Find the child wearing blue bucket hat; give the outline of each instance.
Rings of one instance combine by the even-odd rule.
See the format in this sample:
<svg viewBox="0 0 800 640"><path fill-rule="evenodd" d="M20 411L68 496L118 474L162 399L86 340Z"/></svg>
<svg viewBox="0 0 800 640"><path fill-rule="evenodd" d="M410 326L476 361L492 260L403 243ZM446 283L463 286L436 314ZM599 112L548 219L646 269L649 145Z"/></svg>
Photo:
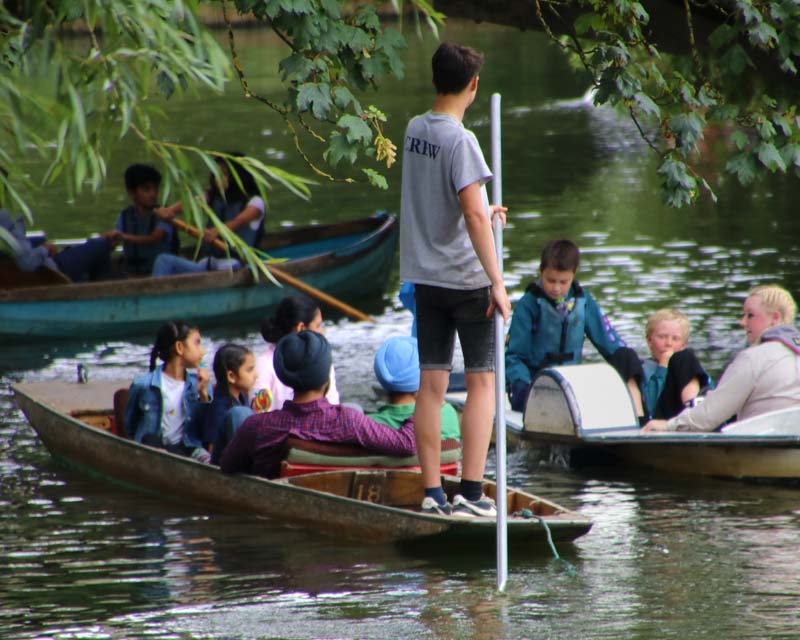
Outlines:
<svg viewBox="0 0 800 640"><path fill-rule="evenodd" d="M413 414L420 380L419 356L416 338L408 336L396 336L386 340L377 351L374 358L374 369L376 377L389 397L389 403L380 407L376 413L367 414L375 421L397 429ZM458 416L451 404L445 402L441 409L442 422L441 439L460 439L460 432Z"/></svg>

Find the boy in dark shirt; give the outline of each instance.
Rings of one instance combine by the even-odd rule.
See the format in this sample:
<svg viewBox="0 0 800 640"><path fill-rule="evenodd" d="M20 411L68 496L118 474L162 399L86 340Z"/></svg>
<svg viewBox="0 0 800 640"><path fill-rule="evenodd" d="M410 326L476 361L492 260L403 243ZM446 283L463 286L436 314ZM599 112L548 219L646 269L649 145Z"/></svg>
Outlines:
<svg viewBox="0 0 800 640"><path fill-rule="evenodd" d="M174 217L174 213L181 208L179 203L171 207L161 208L157 206L162 176L153 166L142 164L132 164L125 170L125 186L132 204L123 210L119 215L114 229L111 233L113 240L123 242L124 270L128 275L150 275L155 258L162 253L173 253L177 251L177 231L162 218Z"/></svg>

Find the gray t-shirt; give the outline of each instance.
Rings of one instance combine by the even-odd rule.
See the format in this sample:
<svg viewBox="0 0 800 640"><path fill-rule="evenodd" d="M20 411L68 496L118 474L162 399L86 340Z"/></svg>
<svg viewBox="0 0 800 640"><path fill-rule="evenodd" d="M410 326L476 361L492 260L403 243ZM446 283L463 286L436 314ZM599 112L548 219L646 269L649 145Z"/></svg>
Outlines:
<svg viewBox="0 0 800 640"><path fill-rule="evenodd" d="M489 215L488 200L484 185L492 177L475 135L464 128L460 120L445 114L428 112L411 119L406 131L403 156L400 229L400 278L404 281L452 289L469 290L489 286L490 282L472 246L467 230L458 195L461 190L473 183L479 182L487 216Z"/></svg>

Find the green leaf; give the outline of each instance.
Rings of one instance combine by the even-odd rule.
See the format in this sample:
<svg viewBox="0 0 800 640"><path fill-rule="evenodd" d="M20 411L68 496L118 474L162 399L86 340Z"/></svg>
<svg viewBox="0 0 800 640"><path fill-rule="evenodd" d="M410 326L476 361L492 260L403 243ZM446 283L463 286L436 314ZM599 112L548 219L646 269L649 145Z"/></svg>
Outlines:
<svg viewBox="0 0 800 640"><path fill-rule="evenodd" d="M354 24L368 28L376 31L380 29L380 21L373 7L367 5L363 5L358 8L353 18Z"/></svg>
<svg viewBox="0 0 800 640"><path fill-rule="evenodd" d="M347 25L337 25L339 30L340 45L345 45L353 51L358 54L366 50L370 50L373 45L373 41L371 35L363 30L355 27L351 27Z"/></svg>
<svg viewBox="0 0 800 640"><path fill-rule="evenodd" d="M690 175L685 164L668 156L662 163L657 172L664 176L666 185L670 189L680 189L690 191L697 188L697 183L694 177Z"/></svg>
<svg viewBox="0 0 800 640"><path fill-rule="evenodd" d="M735 130L730 137L731 140L740 151L746 147L749 141L748 137L743 131L739 130Z"/></svg>
<svg viewBox="0 0 800 640"><path fill-rule="evenodd" d="M322 8L331 18L335 19L339 19L341 16L341 14L337 0L320 0L320 4Z"/></svg>
<svg viewBox="0 0 800 640"><path fill-rule="evenodd" d="M362 170L367 176L370 184L383 190L388 189L388 183L386 179L383 175L372 169L368 168L363 168Z"/></svg>
<svg viewBox="0 0 800 640"><path fill-rule="evenodd" d="M373 56L368 58L360 58L359 65L365 79L370 80L384 75L386 69L383 60L377 56Z"/></svg>
<svg viewBox="0 0 800 640"><path fill-rule="evenodd" d="M780 62L780 67L782 71L789 73L793 75L797 75L798 69L794 62L789 58L785 58Z"/></svg>
<svg viewBox="0 0 800 640"><path fill-rule="evenodd" d="M713 49L720 49L735 39L739 32L736 28L727 24L722 24L713 31L709 37L709 42Z"/></svg>
<svg viewBox="0 0 800 640"><path fill-rule="evenodd" d="M574 26L575 30L578 35L585 35L591 32L596 32L604 30L605 24L600 14L593 12L581 14L575 21Z"/></svg>
<svg viewBox="0 0 800 640"><path fill-rule="evenodd" d="M756 7L754 7L751 0L739 0L736 4L742 15L743 19L746 24L757 23L761 22L762 18L761 14Z"/></svg>
<svg viewBox="0 0 800 640"><path fill-rule="evenodd" d="M356 144L349 143L345 136L341 135L338 131L334 131L329 138L329 147L323 154L324 159L335 168L342 159L348 160L352 164L356 162L358 149Z"/></svg>
<svg viewBox="0 0 800 640"><path fill-rule="evenodd" d="M800 145L791 143L786 145L780 150L785 164L788 167L794 166L796 168L800 169Z"/></svg>
<svg viewBox="0 0 800 640"><path fill-rule="evenodd" d="M737 75L742 74L747 67L755 67L744 49L739 44L735 44L727 50L720 60L721 64L729 68L731 72Z"/></svg>
<svg viewBox="0 0 800 640"><path fill-rule="evenodd" d="M351 103L357 115L361 115L362 109L361 105L359 102L348 88L344 86L333 87L332 94L334 102L339 109L346 109Z"/></svg>
<svg viewBox="0 0 800 640"><path fill-rule="evenodd" d="M701 116L694 112L683 114L679 114L673 117L671 121L670 126L676 137L677 146L684 149L692 148L696 144L698 140L703 138L703 129L705 125L705 121Z"/></svg>
<svg viewBox="0 0 800 640"><path fill-rule="evenodd" d="M717 104L717 99L710 93L708 85L703 85L697 95L697 99L700 105L705 108L711 107Z"/></svg>
<svg viewBox="0 0 800 640"><path fill-rule="evenodd" d="M746 186L752 183L756 176L756 166L755 161L751 155L747 152L743 152L738 154L726 163L726 171L735 174L738 178L741 184Z"/></svg>
<svg viewBox="0 0 800 640"><path fill-rule="evenodd" d="M766 168L773 172L777 170L784 172L786 171L786 166L783 158L776 147L771 143L765 142L756 147L756 153L759 160Z"/></svg>
<svg viewBox="0 0 800 640"><path fill-rule="evenodd" d="M643 6L638 2L633 2L630 6L630 10L636 19L642 24L647 24L649 21L649 15Z"/></svg>
<svg viewBox="0 0 800 640"><path fill-rule="evenodd" d="M739 115L740 110L736 105L726 104L722 104L709 108L707 115L707 120L723 121L723 122L735 120Z"/></svg>
<svg viewBox="0 0 800 640"><path fill-rule="evenodd" d="M346 130L346 138L349 143L369 143L372 139L372 132L368 125L360 118L352 115L344 115L337 121L337 126Z"/></svg>
<svg viewBox="0 0 800 640"><path fill-rule="evenodd" d="M283 59L279 64L279 70L283 79L287 81L292 81L301 82L307 79L314 67L313 63L301 53L297 52Z"/></svg>
<svg viewBox="0 0 800 640"><path fill-rule="evenodd" d="M770 140L775 137L776 131L771 121L765 118L758 120L755 126L756 130L761 138L765 140Z"/></svg>
<svg viewBox="0 0 800 640"><path fill-rule="evenodd" d="M773 121L780 129L784 136L789 137L792 135L793 129L791 124L789 120L782 114L777 114L773 116Z"/></svg>
<svg viewBox="0 0 800 640"><path fill-rule="evenodd" d="M403 49L407 47L406 42L402 35L396 30L392 28L386 28L383 32L378 34L375 39L375 48L383 50L387 53L392 52L397 49Z"/></svg>
<svg viewBox="0 0 800 640"><path fill-rule="evenodd" d="M778 35L774 27L764 22L760 22L754 27L748 30L749 38L754 44L766 47L772 47L778 42Z"/></svg>
<svg viewBox="0 0 800 640"><path fill-rule="evenodd" d="M660 117L660 110L657 104L646 94L642 92L638 92L633 98L643 113L657 117Z"/></svg>
<svg viewBox="0 0 800 640"><path fill-rule="evenodd" d="M330 111L332 104L329 84L324 84L304 83L298 87L298 92L296 100L297 108L299 112L304 112L311 108L314 117L320 120L324 119Z"/></svg>

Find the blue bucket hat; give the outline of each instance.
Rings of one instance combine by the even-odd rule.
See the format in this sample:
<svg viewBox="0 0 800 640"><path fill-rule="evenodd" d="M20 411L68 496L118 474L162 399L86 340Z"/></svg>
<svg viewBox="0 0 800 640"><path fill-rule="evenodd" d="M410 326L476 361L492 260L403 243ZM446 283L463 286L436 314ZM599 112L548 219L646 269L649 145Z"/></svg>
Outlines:
<svg viewBox="0 0 800 640"><path fill-rule="evenodd" d="M390 338L383 343L375 355L374 362L374 372L382 387L388 392L415 392L419 390L420 376L419 356L417 342L415 338L408 336L399 336Z"/></svg>
<svg viewBox="0 0 800 640"><path fill-rule="evenodd" d="M329 379L331 366L331 352L329 344L324 336L313 331L305 330L299 332L286 335L276 345L273 362L275 371L280 381L296 391L307 391L321 389Z"/></svg>

